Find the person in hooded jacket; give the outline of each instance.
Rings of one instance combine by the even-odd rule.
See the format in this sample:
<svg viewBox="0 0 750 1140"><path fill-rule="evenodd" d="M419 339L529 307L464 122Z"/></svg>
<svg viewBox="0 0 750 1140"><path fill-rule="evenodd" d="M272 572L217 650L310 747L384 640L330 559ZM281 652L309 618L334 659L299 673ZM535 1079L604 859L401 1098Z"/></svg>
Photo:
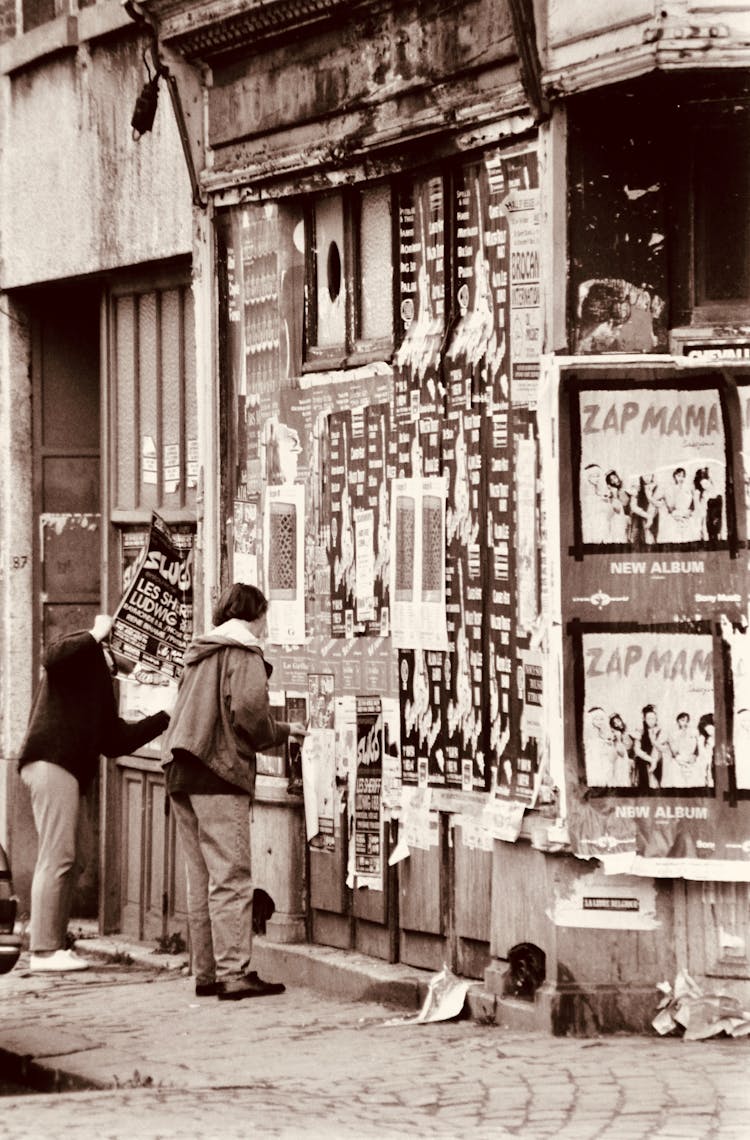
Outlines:
<svg viewBox="0 0 750 1140"><path fill-rule="evenodd" d="M116 664L106 643L114 620L109 614L98 614L91 630L72 633L50 644L43 659L44 671L31 710L26 736L17 758L21 779L29 791L39 847L31 885L30 943L32 972L62 972L86 969L90 963L65 946L74 887L89 855L89 825L85 793L99 770L100 754L114 757L129 754L160 735L170 722L166 709L132 723L119 717L113 679Z"/></svg>
<svg viewBox="0 0 750 1140"><path fill-rule="evenodd" d="M188 646L170 726L163 740L162 757L169 795L185 857L189 927L196 995L231 1000L284 992L284 984L267 982L251 971L253 886L251 870L249 805L255 791L256 753L278 746L292 737L305 737L305 725L277 720L270 711L268 681L273 667L264 659L263 640L266 634L268 601L255 586L237 582L224 591L214 613L214 628Z"/></svg>

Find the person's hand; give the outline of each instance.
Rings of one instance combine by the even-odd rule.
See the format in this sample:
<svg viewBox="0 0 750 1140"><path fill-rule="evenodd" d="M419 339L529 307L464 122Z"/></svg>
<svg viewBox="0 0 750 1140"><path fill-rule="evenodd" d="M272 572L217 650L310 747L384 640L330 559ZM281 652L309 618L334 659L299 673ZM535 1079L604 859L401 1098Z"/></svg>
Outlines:
<svg viewBox="0 0 750 1140"><path fill-rule="evenodd" d="M290 731L289 733L290 737L303 738L307 735L307 730L305 726L302 722L290 722Z"/></svg>
<svg viewBox="0 0 750 1140"><path fill-rule="evenodd" d="M95 618L94 623L90 631L91 634L97 642L102 642L108 637L111 631L113 623L113 619L110 615L104 614L98 614Z"/></svg>

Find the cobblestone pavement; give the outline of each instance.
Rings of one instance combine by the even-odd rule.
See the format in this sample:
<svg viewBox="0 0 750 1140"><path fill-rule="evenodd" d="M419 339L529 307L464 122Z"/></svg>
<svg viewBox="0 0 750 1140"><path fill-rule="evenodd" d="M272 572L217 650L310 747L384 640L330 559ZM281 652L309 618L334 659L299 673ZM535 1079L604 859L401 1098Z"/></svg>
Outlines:
<svg viewBox="0 0 750 1140"><path fill-rule="evenodd" d="M384 1140L427 1137L544 1140L748 1140L750 1129L750 1041L717 1039L699 1043L661 1037L574 1039L519 1033L469 1020L420 1025L406 1023L404 1009L334 1000L297 985L278 997L231 1003L195 999L191 978L108 964L82 975L54 979L24 974L23 964L0 980L0 1047L9 1054L33 1057L35 1063L105 1087L92 1091L5 1096L0 1101L0 1140L38 1140L61 1137L131 1140L261 1137L304 1138L309 1140L378 1137Z"/></svg>

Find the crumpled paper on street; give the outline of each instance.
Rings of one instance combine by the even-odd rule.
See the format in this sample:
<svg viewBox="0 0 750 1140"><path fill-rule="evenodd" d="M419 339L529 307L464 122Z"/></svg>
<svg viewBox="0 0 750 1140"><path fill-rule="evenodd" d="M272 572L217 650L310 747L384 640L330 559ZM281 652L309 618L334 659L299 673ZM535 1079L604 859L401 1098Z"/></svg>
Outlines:
<svg viewBox="0 0 750 1140"><path fill-rule="evenodd" d="M660 983L657 987L664 996L659 1004L659 1011L652 1021L653 1028L662 1036L680 1027L684 1030L684 1040L701 1040L724 1033L732 1037L750 1036L750 1010L743 1008L738 1000L720 989L706 994L685 970L680 970L676 977L674 987L668 982Z"/></svg>
<svg viewBox="0 0 750 1140"><path fill-rule="evenodd" d="M433 976L428 984L428 990L422 1007L416 1016L390 1019L382 1024L387 1025L422 1024L447 1020L458 1017L462 1011L471 982L458 978L445 964L442 970Z"/></svg>

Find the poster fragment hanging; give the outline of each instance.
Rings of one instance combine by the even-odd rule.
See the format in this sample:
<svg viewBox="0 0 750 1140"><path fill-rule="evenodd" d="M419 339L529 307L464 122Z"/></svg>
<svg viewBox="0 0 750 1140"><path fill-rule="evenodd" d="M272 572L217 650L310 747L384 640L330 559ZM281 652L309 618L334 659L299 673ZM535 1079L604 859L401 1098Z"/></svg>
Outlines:
<svg viewBox="0 0 750 1140"><path fill-rule="evenodd" d="M383 717L380 697L358 696L356 700L356 727L357 747L356 770L354 781L354 833L355 883L357 888L366 887L379 891L383 889L384 826L381 793L383 769Z"/></svg>

